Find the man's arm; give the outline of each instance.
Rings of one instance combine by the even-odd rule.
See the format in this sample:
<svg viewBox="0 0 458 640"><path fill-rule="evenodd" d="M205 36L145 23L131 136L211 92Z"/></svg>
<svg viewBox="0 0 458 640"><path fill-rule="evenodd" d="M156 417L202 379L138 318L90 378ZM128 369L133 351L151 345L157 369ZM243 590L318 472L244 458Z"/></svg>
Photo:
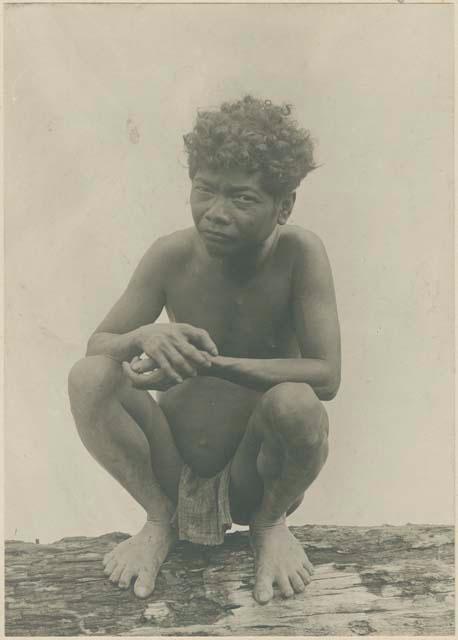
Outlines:
<svg viewBox="0 0 458 640"><path fill-rule="evenodd" d="M283 382L297 382L309 384L321 400L330 400L336 395L340 382L340 334L332 274L328 258L322 242L315 235L308 232L302 232L295 238L296 246L296 255L293 278L293 312L294 326L302 357L295 359L248 359L219 356L213 359L212 367L205 373L262 391Z"/></svg>
<svg viewBox="0 0 458 640"><path fill-rule="evenodd" d="M164 284L180 263L179 257L185 244L181 235L174 234L155 242L142 259L134 273L124 293L88 341L87 355L105 355L123 363L123 370L134 382L138 382L128 363L141 354L145 353L152 368L160 370L143 377L137 387L151 389L164 390L197 373L197 369L209 368L211 356L218 355L217 347L206 331L183 323L154 323L164 306L166 298Z"/></svg>
<svg viewBox="0 0 458 640"><path fill-rule="evenodd" d="M312 387L320 400L331 400L338 390L331 383L327 363L320 360L311 358L305 359L248 359L219 356L212 362L212 367L206 374L211 376L223 378L234 383L252 388L259 391L265 391L278 384L285 382L307 383Z"/></svg>
<svg viewBox="0 0 458 640"><path fill-rule="evenodd" d="M107 355L119 361L130 361L134 356L142 353L141 340L141 330L144 326L154 322L160 314L164 306L165 300L165 295L163 287L164 250L163 246L164 242L161 238L153 244L141 260L130 280L125 291L90 337L87 347L87 355Z"/></svg>

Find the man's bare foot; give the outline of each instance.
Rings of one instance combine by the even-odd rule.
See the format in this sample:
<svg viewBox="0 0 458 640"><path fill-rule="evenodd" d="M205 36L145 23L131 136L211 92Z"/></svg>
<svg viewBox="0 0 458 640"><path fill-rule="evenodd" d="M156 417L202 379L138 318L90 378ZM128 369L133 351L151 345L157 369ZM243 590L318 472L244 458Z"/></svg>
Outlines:
<svg viewBox="0 0 458 640"><path fill-rule="evenodd" d="M176 535L174 529L170 525L147 521L139 533L117 545L113 550L104 557L105 573L113 583L118 584L120 588L127 589L130 585L132 578L137 577L134 587L134 592L138 597L145 598L153 592L157 575L162 564L176 540Z"/></svg>
<svg viewBox="0 0 458 640"><path fill-rule="evenodd" d="M306 555L301 545L289 530L284 518L274 523L265 523L253 521L250 526L250 539L255 557L256 579L253 594L258 603L265 604L273 598L273 583L277 584L283 596L287 598L304 591L306 585L310 582L313 571L313 567Z"/></svg>

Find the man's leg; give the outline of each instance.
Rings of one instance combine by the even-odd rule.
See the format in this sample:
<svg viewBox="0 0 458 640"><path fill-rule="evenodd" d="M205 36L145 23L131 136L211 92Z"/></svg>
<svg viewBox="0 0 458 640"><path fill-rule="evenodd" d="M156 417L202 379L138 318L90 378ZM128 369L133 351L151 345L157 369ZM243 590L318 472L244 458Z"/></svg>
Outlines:
<svg viewBox="0 0 458 640"><path fill-rule="evenodd" d="M255 553L256 577L254 596L259 603L267 603L273 596L272 583L277 583L283 595L288 598L295 592L301 592L309 581L313 569L301 546L287 528L285 520L286 515L299 505L304 492L317 476L327 457L328 418L323 406L311 388L307 384L283 383L272 388L262 396L251 417L244 437L234 457L231 469L231 509L235 522L250 523L251 542Z"/></svg>
<svg viewBox="0 0 458 640"><path fill-rule="evenodd" d="M79 434L85 446L92 455L132 496L146 511L147 521L139 533L116 547L105 559L105 572L113 582L124 588L129 586L132 578L138 576L134 588L136 595L144 598L153 591L157 574L175 540L175 535L170 522L176 500L182 463L164 414L148 392L133 389L123 374L120 364L106 356L89 356L74 364L69 376L69 393L72 411Z"/></svg>

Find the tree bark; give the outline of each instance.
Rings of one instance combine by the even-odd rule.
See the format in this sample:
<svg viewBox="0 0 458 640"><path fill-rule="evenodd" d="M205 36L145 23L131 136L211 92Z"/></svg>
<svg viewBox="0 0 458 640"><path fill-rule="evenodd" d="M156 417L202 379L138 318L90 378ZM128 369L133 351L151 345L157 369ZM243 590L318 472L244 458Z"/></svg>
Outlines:
<svg viewBox="0 0 458 640"><path fill-rule="evenodd" d="M97 538L74 537L48 545L6 541L6 634L15 636L118 635L134 636L189 635L454 635L454 582L453 551L454 532L452 527L408 525L400 527L348 527L314 526L291 527L315 566L314 579L304 593L287 600L276 594L274 600L266 606L256 604L251 595L253 584L253 563L246 532L229 534L221 547L202 547L180 542L163 566L154 594L145 600L138 600L131 591L122 591L110 583L103 573L101 559L115 544L129 536L114 532Z"/></svg>

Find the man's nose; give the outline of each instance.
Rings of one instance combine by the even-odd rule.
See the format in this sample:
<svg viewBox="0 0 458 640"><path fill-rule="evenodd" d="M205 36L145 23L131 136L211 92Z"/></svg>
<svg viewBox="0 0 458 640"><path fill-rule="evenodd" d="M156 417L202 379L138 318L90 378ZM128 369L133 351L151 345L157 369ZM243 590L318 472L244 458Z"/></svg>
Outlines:
<svg viewBox="0 0 458 640"><path fill-rule="evenodd" d="M230 224L230 217L228 213L226 203L224 198L220 197L216 197L213 202L211 206L207 212L207 216L213 223L218 224Z"/></svg>

